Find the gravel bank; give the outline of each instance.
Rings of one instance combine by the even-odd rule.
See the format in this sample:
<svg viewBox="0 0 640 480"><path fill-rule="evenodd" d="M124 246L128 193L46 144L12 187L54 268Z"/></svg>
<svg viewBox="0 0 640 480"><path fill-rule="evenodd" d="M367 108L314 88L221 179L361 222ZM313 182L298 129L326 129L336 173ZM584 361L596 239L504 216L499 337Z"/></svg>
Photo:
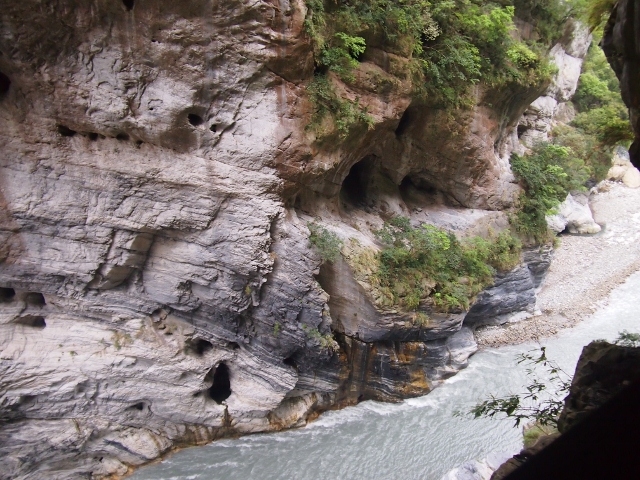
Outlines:
<svg viewBox="0 0 640 480"><path fill-rule="evenodd" d="M640 189L631 189L621 184L607 182L600 185L599 192L591 196L591 205L595 221L603 227L603 232L592 236L582 236L564 235L560 237L560 246L555 251L553 260L538 296L537 307L543 314L519 322L502 326L482 327L475 332L479 347L491 347L509 344L516 344L554 335L561 329L571 327L606 303L610 292L640 268Z"/></svg>

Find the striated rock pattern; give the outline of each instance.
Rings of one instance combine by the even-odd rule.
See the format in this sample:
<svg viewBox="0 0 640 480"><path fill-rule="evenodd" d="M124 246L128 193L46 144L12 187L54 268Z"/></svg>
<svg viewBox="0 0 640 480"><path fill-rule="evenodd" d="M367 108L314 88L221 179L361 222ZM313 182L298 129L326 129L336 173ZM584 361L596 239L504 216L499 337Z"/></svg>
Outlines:
<svg viewBox="0 0 640 480"><path fill-rule="evenodd" d="M476 348L471 325L530 307L549 258L526 253L526 264L498 280L498 284L480 298L467 327L464 312L433 317L428 325L417 325L404 315L378 311L342 260L325 265L308 242L307 220L316 217L364 244L376 242L371 232L393 213L424 222L435 208L440 218L459 216L464 207L473 209L479 231L506 220L496 211L510 206L519 191L507 164L520 115L547 86L498 93L478 85L476 106L458 118L412 104L410 79L396 82L391 90L381 92L369 79L392 77L393 55L372 44L350 85L332 79L345 98L358 99L375 121L372 129L353 132L347 139L321 138L306 128L313 110L305 92L314 68L311 44L304 32L305 7L303 0L154 2L134 1L27 0L3 4L0 37L0 462L0 478L100 478L120 476L176 447L207 442L218 437L301 426L317 412L371 398L393 401L425 393L464 366Z"/></svg>
<svg viewBox="0 0 640 480"><path fill-rule="evenodd" d="M635 168L640 168L640 0L621 0L616 2L604 31L601 46L620 82L622 99L629 109L630 119L635 135L635 140L629 149L630 159Z"/></svg>

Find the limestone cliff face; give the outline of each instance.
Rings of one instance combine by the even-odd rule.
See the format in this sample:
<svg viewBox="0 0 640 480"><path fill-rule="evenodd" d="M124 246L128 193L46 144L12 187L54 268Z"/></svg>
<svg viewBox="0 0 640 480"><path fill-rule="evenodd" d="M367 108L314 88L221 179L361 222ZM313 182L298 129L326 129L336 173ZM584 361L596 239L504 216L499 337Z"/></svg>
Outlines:
<svg viewBox="0 0 640 480"><path fill-rule="evenodd" d="M0 55L0 468L2 478L81 478L120 475L176 446L203 443L224 435L275 430L303 424L313 412L370 398L393 400L425 393L463 366L476 348L470 328L463 327L464 312L439 317L430 325L418 327L403 316L377 310L344 261L324 266L308 242L307 222L318 217L343 238L373 244L372 229L381 226L383 215L404 214L416 222L431 221L463 233L506 225L503 212L518 192L508 165L509 143L522 112L544 91L543 87L509 93L477 88L478 105L453 120L446 113L412 105L409 83L383 93L366 84L367 72L388 76L391 55L373 48L360 66L353 86L334 80L348 98L358 96L374 119L373 129L321 141L305 128L312 114L305 87L313 75L312 48L302 28L306 12L302 0L257 1L63 1L51 4L27 0L3 4ZM534 278L541 260L527 260Z"/></svg>
<svg viewBox="0 0 640 480"><path fill-rule="evenodd" d="M604 31L602 42L602 47L610 63L620 82L622 99L629 109L630 119L635 136L635 140L629 150L631 161L636 168L640 167L640 2L636 0L620 0L614 7Z"/></svg>

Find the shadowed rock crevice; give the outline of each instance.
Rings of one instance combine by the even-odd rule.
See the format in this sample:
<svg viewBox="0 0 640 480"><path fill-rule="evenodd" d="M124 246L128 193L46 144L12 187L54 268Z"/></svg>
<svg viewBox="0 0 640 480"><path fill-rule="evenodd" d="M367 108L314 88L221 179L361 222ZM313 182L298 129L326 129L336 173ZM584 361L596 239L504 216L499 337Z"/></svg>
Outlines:
<svg viewBox="0 0 640 480"><path fill-rule="evenodd" d="M212 385L208 390L209 397L219 404L220 404L232 394L230 383L229 369L225 363L221 362L218 366L213 368L205 377L205 381L213 381Z"/></svg>
<svg viewBox="0 0 640 480"><path fill-rule="evenodd" d="M193 339L185 341L185 353L196 356L197 357L201 357L205 354L213 349L212 343L204 339L198 338Z"/></svg>
<svg viewBox="0 0 640 480"><path fill-rule="evenodd" d="M46 302L43 294L38 292L30 292L26 294L25 300L28 305L39 307L46 305Z"/></svg>
<svg viewBox="0 0 640 480"><path fill-rule="evenodd" d="M17 319L15 323L26 326L39 329L44 329L46 326L46 322L44 317L31 315L26 315Z"/></svg>
<svg viewBox="0 0 640 480"><path fill-rule="evenodd" d="M10 302L14 299L15 295L15 289L11 288L0 287L0 303L6 303Z"/></svg>
<svg viewBox="0 0 640 480"><path fill-rule="evenodd" d="M11 83L9 77L2 72L0 70L0 99L1 99L8 93Z"/></svg>

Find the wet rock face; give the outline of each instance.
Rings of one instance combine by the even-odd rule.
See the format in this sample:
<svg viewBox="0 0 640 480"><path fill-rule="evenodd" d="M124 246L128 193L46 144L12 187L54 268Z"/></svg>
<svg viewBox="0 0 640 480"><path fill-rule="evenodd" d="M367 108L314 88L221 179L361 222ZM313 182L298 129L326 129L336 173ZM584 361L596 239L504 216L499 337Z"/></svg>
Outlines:
<svg viewBox="0 0 640 480"><path fill-rule="evenodd" d="M640 168L640 15L640 0L622 0L617 2L605 27L602 42L602 48L619 80L620 84L622 99L629 109L631 124L635 134L635 140L629 150L631 161L636 168Z"/></svg>

